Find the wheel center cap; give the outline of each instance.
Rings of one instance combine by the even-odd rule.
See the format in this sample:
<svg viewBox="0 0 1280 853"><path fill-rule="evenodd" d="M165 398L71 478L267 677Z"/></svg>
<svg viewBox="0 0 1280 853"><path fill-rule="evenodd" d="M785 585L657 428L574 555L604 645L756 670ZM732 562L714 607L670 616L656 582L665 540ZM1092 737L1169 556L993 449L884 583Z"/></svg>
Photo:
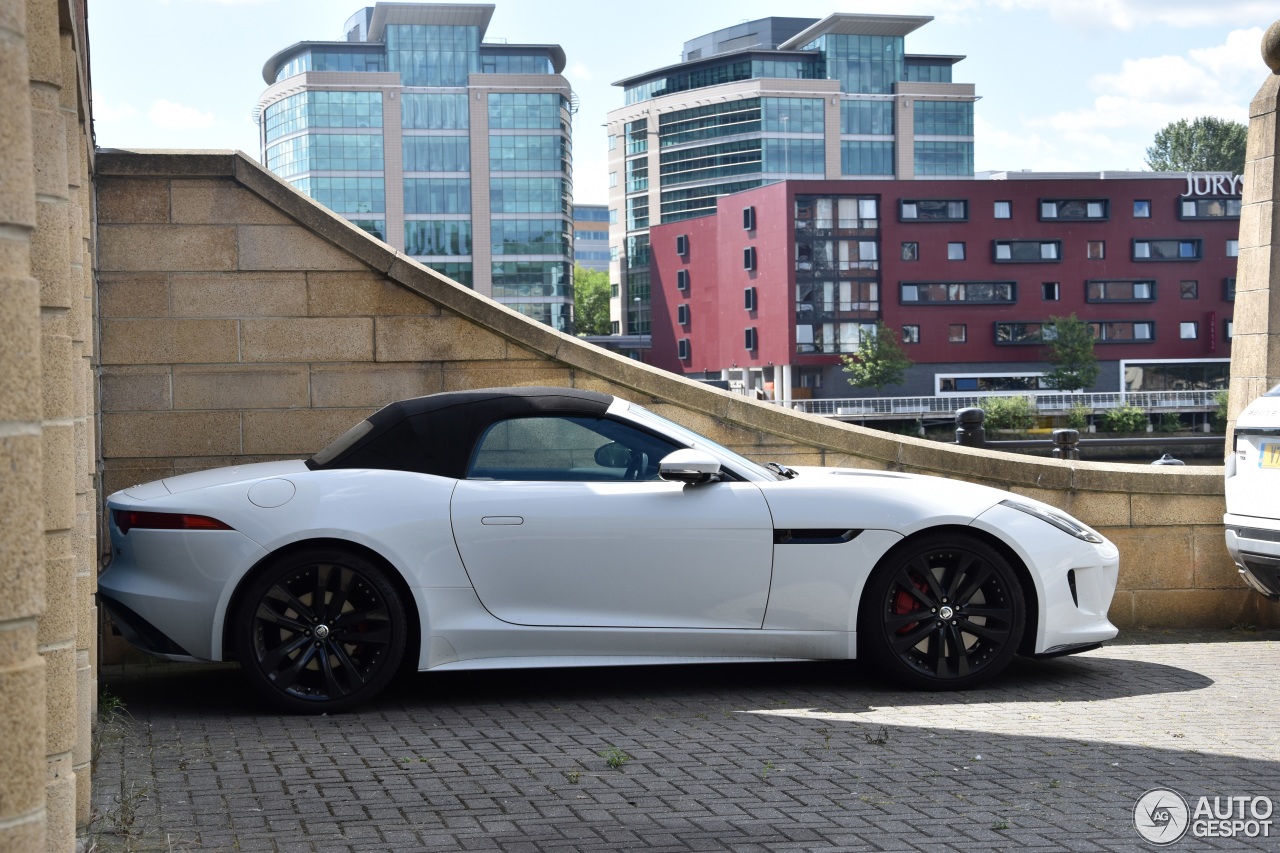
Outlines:
<svg viewBox="0 0 1280 853"><path fill-rule="evenodd" d="M314 634L317 639L324 640L329 636L330 632L329 626L322 624L315 626Z"/></svg>
<svg viewBox="0 0 1280 853"><path fill-rule="evenodd" d="M952 607L945 605L939 609L938 615L940 619L947 620L952 619L954 615L954 611Z"/></svg>

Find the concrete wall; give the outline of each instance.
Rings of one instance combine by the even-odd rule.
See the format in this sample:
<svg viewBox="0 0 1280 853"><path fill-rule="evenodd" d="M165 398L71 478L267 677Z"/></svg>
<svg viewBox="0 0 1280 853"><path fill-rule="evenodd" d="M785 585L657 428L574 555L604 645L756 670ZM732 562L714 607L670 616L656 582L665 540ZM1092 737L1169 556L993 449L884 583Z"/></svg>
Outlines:
<svg viewBox="0 0 1280 853"><path fill-rule="evenodd" d="M87 62L83 4L69 0L22 0L0 4L0 514L0 737L0 850L28 851L74 849L76 826L86 824L89 816L90 729L96 694L95 535L93 334L91 149L88 134Z"/></svg>
<svg viewBox="0 0 1280 853"><path fill-rule="evenodd" d="M548 384L597 389L631 398L757 459L797 464L840 465L940 474L999 486L1057 504L1101 529L1122 548L1122 575L1111 618L1122 626L1279 624L1278 609L1244 587L1224 552L1222 470L1153 468L1056 462L930 443L802 415L717 391L613 355L526 319L414 263L336 218L239 154L100 152L98 166L102 363L102 445L105 492L155 477L229 463L310 454L377 407L398 398L446 390L499 385Z"/></svg>

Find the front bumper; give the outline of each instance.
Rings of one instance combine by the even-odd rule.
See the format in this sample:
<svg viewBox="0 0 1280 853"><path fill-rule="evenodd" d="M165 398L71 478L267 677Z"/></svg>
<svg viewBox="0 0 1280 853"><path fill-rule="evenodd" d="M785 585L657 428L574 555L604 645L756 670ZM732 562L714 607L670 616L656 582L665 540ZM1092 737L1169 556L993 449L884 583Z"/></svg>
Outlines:
<svg viewBox="0 0 1280 853"><path fill-rule="evenodd" d="M1226 546L1244 581L1255 590L1272 601L1280 601L1280 520L1249 516L1226 514L1224 520Z"/></svg>

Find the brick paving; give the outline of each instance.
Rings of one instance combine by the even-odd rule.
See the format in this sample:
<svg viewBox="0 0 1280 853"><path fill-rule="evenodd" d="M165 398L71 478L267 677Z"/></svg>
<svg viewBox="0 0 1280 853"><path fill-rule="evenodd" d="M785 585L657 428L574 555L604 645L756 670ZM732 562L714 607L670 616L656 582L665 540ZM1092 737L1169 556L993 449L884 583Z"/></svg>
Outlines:
<svg viewBox="0 0 1280 853"><path fill-rule="evenodd" d="M123 711L101 726L94 778L94 820L81 848L99 851L558 851L925 851L952 850L1151 851L1131 825L1134 801L1149 788L1171 787L1193 802L1200 796L1264 796L1276 803L1275 830L1280 834L1280 631L1130 633L1122 644L1055 661L1018 661L991 687L963 693L930 694L896 690L856 664L771 664L426 674L403 679L378 701L348 714L317 717L280 716L256 703L233 666L165 665L103 669L103 694L123 702ZM1280 850L1280 838L1211 840L1186 837L1169 850ZM611 749L627 760L610 768Z"/></svg>

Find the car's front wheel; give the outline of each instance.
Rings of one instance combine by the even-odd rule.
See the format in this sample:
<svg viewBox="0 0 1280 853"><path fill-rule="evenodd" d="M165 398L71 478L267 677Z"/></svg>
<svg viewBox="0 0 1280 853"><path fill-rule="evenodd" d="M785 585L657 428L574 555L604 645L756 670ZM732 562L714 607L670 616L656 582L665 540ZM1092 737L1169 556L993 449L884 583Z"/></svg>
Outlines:
<svg viewBox="0 0 1280 853"><path fill-rule="evenodd" d="M976 686L1002 672L1016 652L1024 631L1026 602L1017 575L1005 556L980 539L962 534L936 534L920 538L893 552L869 579L859 611L858 635L859 651L890 678L910 687L947 690Z"/></svg>
<svg viewBox="0 0 1280 853"><path fill-rule="evenodd" d="M317 713L342 711L367 700L384 688L396 672L405 651L406 625L404 606L381 566L359 554L324 548L311 548L291 553L271 564L252 581L242 597L235 621L236 645L244 672L252 685L270 702L290 712Z"/></svg>

